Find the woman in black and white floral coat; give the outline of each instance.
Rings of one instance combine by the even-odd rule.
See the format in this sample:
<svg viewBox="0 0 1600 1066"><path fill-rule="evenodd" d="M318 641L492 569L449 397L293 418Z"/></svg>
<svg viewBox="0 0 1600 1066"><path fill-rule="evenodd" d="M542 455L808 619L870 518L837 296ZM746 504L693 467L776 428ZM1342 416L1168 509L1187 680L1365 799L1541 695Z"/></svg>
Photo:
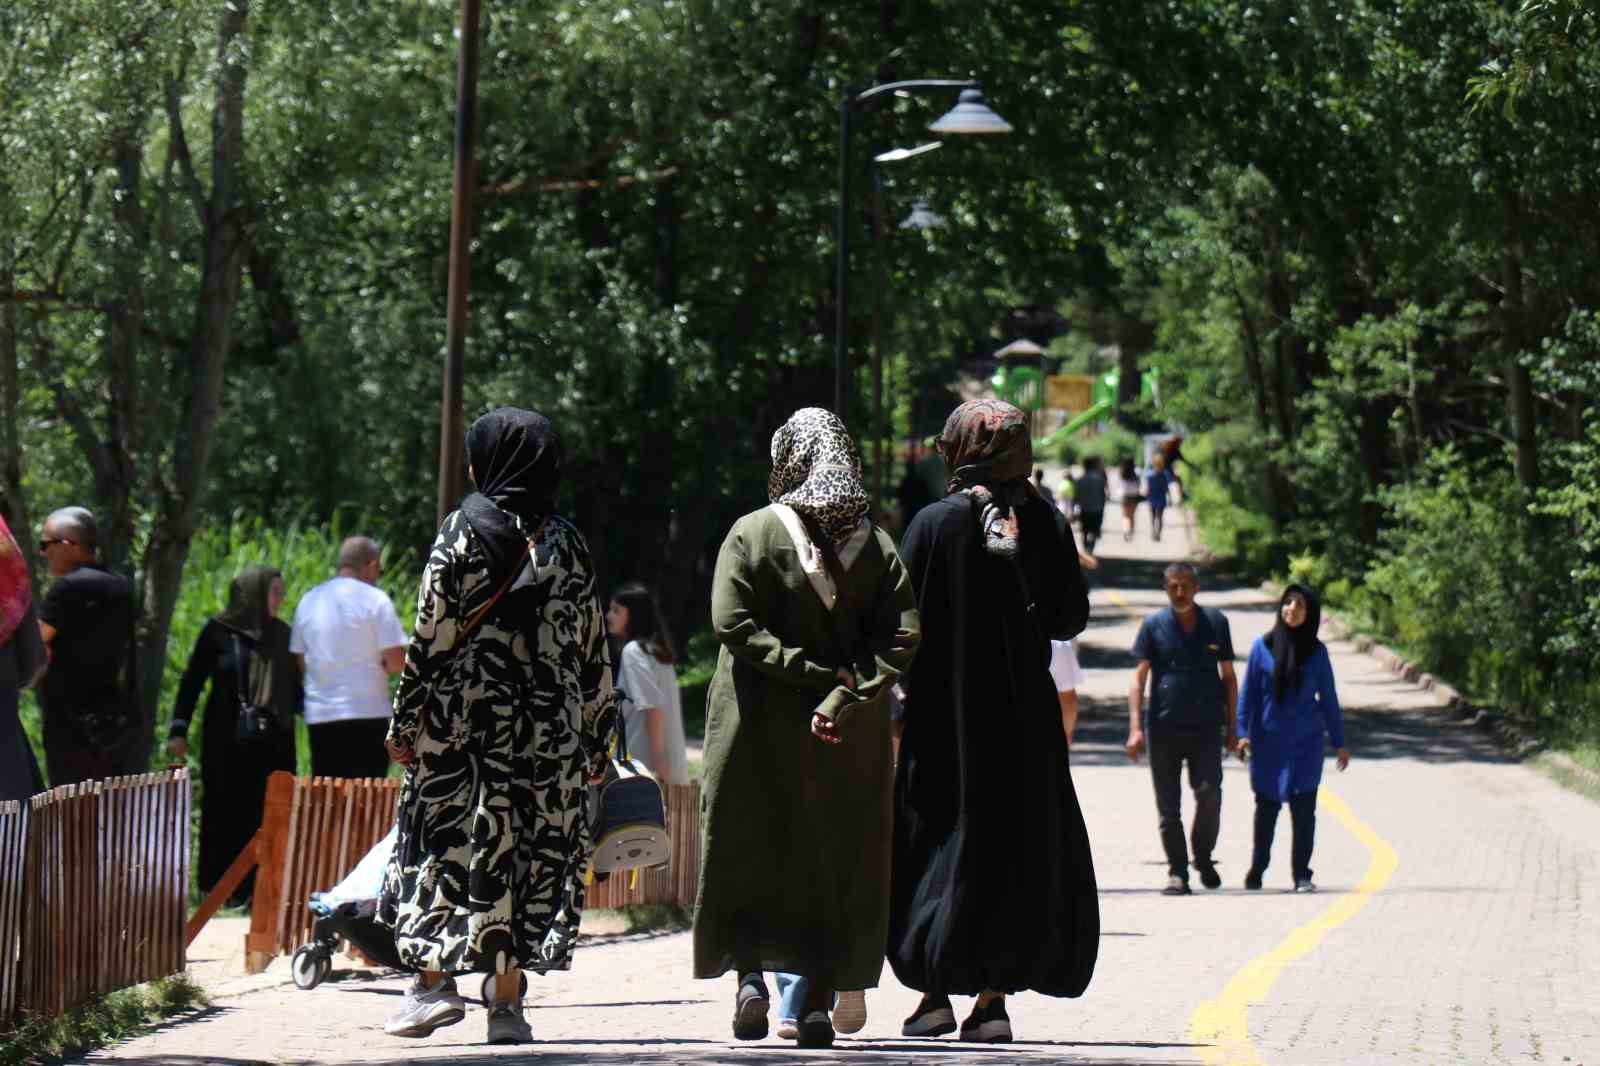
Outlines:
<svg viewBox="0 0 1600 1066"><path fill-rule="evenodd" d="M391 754L408 768L399 799L399 833L379 902L378 920L392 928L403 963L420 972L401 1008L384 1027L391 1035L424 1036L465 1016L452 973L498 974L488 1021L490 1043L527 1043L532 1034L521 1013L520 972L568 969L584 901L582 879L591 845L585 808L586 784L603 769L616 710L591 557L579 531L553 510L561 463L560 442L548 420L532 412L502 407L477 420L467 435L467 449L478 491L444 521L420 584L416 622L388 733Z"/></svg>

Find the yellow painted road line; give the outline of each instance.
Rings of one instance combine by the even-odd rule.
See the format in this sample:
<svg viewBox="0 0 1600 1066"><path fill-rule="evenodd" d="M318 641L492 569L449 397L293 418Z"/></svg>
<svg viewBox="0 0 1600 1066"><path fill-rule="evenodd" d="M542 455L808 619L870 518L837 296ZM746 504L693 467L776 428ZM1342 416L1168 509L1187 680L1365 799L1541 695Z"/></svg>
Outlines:
<svg viewBox="0 0 1600 1066"><path fill-rule="evenodd" d="M1102 591L1110 598L1114 605L1123 610L1131 613L1135 612L1133 606L1115 589L1108 587L1102 587Z"/></svg>
<svg viewBox="0 0 1600 1066"><path fill-rule="evenodd" d="M1194 1012L1190 1024L1190 1040L1201 1045L1202 1060L1211 1066L1264 1066L1264 1062L1249 1039L1248 1012L1250 1005L1263 1002L1285 966L1313 952L1329 933L1355 916L1389 881L1400 864L1395 849L1356 816L1345 802L1324 786L1319 792L1319 808L1330 813L1370 851L1370 861L1363 881L1308 923L1296 929L1273 950L1251 961L1233 976L1217 999L1205 1002Z"/></svg>

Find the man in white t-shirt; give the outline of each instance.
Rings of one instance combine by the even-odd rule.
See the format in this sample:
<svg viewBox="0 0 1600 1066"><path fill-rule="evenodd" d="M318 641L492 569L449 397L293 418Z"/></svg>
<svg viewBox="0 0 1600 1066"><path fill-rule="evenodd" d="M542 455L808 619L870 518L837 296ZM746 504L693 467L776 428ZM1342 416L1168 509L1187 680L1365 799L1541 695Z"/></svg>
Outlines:
<svg viewBox="0 0 1600 1066"><path fill-rule="evenodd" d="M338 575L311 590L297 604L290 643L305 678L304 714L309 728L313 775L339 777L382 777L387 773L388 757L384 743L392 708L387 678L403 669L407 638L390 597L375 585L381 572L381 552L376 542L366 536L347 537L340 549Z"/></svg>

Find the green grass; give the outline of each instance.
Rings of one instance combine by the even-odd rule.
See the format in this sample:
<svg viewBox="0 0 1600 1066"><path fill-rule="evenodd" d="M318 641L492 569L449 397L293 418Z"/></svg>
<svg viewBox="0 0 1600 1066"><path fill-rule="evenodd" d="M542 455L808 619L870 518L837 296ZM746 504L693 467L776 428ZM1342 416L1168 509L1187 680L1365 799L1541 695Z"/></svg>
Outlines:
<svg viewBox="0 0 1600 1066"><path fill-rule="evenodd" d="M185 975L177 975L98 997L53 1019L29 1020L10 1033L0 1035L0 1066L26 1066L56 1058L74 1057L133 1036L166 1019L208 1005L204 992Z"/></svg>

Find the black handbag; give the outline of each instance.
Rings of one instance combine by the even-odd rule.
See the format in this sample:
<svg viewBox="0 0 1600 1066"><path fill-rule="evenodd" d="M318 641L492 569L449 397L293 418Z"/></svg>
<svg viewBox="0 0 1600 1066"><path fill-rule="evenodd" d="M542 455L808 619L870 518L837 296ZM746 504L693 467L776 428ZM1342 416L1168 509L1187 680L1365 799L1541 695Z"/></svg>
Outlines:
<svg viewBox="0 0 1600 1066"><path fill-rule="evenodd" d="M271 708L260 705L250 698L246 688L249 671L249 660L239 637L236 633L233 638L238 685L239 710L235 730L235 741L242 744L255 743L267 738L276 732L278 727L277 715Z"/></svg>
<svg viewBox="0 0 1600 1066"><path fill-rule="evenodd" d="M605 780L598 786L594 833L593 869L598 874L666 865L670 861L671 841L666 825L665 809L660 785L642 766L635 764L629 756L626 741L626 727L620 707L617 716L617 753L608 766Z"/></svg>

